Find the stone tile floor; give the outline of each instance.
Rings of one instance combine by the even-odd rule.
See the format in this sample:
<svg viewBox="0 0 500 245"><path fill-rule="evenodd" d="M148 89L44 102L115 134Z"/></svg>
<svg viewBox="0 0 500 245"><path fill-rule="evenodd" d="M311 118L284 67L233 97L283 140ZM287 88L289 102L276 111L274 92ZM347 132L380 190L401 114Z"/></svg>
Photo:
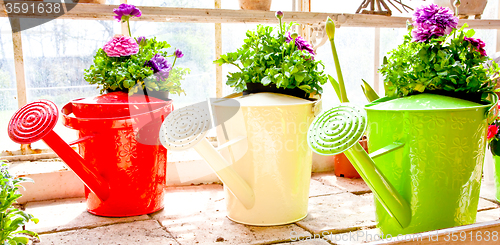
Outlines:
<svg viewBox="0 0 500 245"><path fill-rule="evenodd" d="M38 232L41 240L34 243L43 245L58 244L76 244L81 245L114 244L129 245L144 244L283 244L304 245L353 244L362 243L364 239L350 236L349 232L362 230L366 234L376 235L373 196L363 181L335 177L332 173L313 174L311 182L309 206L309 214L304 220L288 225L269 227L246 226L230 221L225 215L224 191L221 185L209 185L173 187L166 188L165 209L152 214L125 218L108 218L96 216L86 212L85 198L78 198L26 203L26 211L41 219L38 224L30 224L25 228ZM477 222L492 221L500 218L500 208L494 197L494 187L490 184L484 184L482 191ZM320 234L331 234L322 238Z"/></svg>

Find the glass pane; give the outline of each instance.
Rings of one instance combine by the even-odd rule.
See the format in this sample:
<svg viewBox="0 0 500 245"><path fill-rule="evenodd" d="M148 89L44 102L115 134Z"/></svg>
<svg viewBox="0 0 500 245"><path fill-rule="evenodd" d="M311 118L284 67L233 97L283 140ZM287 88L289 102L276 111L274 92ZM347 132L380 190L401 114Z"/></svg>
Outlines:
<svg viewBox="0 0 500 245"><path fill-rule="evenodd" d="M343 27L336 30L335 39L336 47L343 76L348 97L350 102L362 105L368 103L361 89L362 79L373 85L374 69L374 28L353 28ZM325 66L325 72L337 80L337 75L329 41L318 49L316 59L322 60ZM339 103L337 96L331 84L328 82L322 86L324 90L323 97L323 110L327 110Z"/></svg>
<svg viewBox="0 0 500 245"><path fill-rule="evenodd" d="M28 101L39 99L48 99L56 102L59 108L72 99L99 95L95 85L89 85L83 78L83 71L92 64L93 57L97 49L102 47L115 33L119 33L120 27L119 22L109 21L94 21L56 20L23 32ZM178 48L185 54L183 58L177 60L176 66L191 69L191 73L182 84L187 95L171 95L175 107L180 107L206 98L215 96L215 71L213 63L214 57L214 24L170 23L160 23L132 22L131 27L133 36L155 37L160 40L166 40L172 45L171 52ZM66 128L59 124L56 129L66 141L75 140L75 131ZM40 144L35 144L35 147L45 147Z"/></svg>
<svg viewBox="0 0 500 245"><path fill-rule="evenodd" d="M363 2L364 1L355 1L333 0L311 0L311 12L336 13L355 13L356 11ZM410 12L406 12L401 6L401 5L392 1L397 8L397 9L387 1L385 1L391 10L392 12L392 16L411 16L412 10L405 8ZM404 4L414 9L422 5L427 5L433 2L432 1L418 0L412 0L410 1L403 1Z"/></svg>
<svg viewBox="0 0 500 245"><path fill-rule="evenodd" d="M54 20L39 26L23 31L23 46L28 102L40 99L47 99L56 103L59 109L72 99L95 96L99 94L95 85L89 85L83 78L83 71L89 68L92 63L96 51L119 30L119 23L111 21L64 20L63 20ZM55 129L67 142L77 139L76 131L62 126L61 119ZM33 144L33 147L46 148L45 144L41 141Z"/></svg>
<svg viewBox="0 0 500 245"><path fill-rule="evenodd" d="M179 48L183 52L184 56L176 61L175 67L189 68L191 72L182 83L182 87L185 91L187 95L169 95L174 101L174 106L177 108L197 102L201 101L209 97L215 97L216 92L215 83L215 66L212 61L215 59L215 24L211 23L168 23L132 22L131 27L133 36L145 36L148 38L156 36L158 40L167 41L172 47L167 51L172 52Z"/></svg>
<svg viewBox="0 0 500 245"><path fill-rule="evenodd" d="M387 56L389 52L398 47L403 41L404 37L408 32L405 28L380 28L380 51L379 58L380 56L379 64L382 65L384 56ZM385 95L384 84L384 78L382 74L379 74L379 93L378 93L381 97ZM380 67L375 68L379 69Z"/></svg>
<svg viewBox="0 0 500 245"><path fill-rule="evenodd" d="M13 47L12 38L12 33L9 21L7 18L0 18L0 140L0 152L7 150L19 150L19 145L10 140L7 133L7 129L9 121L12 115L18 108L15 72L14 63Z"/></svg>
<svg viewBox="0 0 500 245"><path fill-rule="evenodd" d="M243 41L246 37L246 32L249 30L255 30L257 25L258 24L222 24L222 54L225 54L229 52L234 52L241 47L244 43ZM223 96L226 96L234 92L232 88L226 85L227 75L231 72L236 72L240 69L232 65L222 65L223 75Z"/></svg>
<svg viewBox="0 0 500 245"><path fill-rule="evenodd" d="M374 28L338 28L336 35L336 44L346 86L350 100L355 103L361 104L365 104L366 101L360 87L362 78L369 82L373 82L374 64L374 56L373 52L374 48ZM252 24L222 24L222 47L223 53L234 52L243 45L243 41L246 37L246 30L255 30L256 25ZM337 77L331 51L331 47L328 43L317 50L316 59L322 60L325 65L325 72L336 78ZM324 91L323 98L323 106L326 110L338 102L336 95L330 83L326 83L323 87ZM227 76L228 72L234 72L239 69L230 65L223 65L223 76L224 85L227 80ZM224 86L224 96L233 92L232 87Z"/></svg>

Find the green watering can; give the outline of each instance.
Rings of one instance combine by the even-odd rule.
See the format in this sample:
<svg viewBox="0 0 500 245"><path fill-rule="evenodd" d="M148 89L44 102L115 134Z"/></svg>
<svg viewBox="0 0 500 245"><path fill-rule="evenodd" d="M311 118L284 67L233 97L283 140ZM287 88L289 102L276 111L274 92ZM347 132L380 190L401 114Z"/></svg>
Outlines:
<svg viewBox="0 0 500 245"><path fill-rule="evenodd" d="M308 142L313 151L322 155L334 155L344 152L374 194L378 227L384 235L390 234L394 236L427 231L474 223L476 218L482 169L486 143L486 135L488 124L498 115L497 96L493 94L482 104L440 95L426 93L396 99L382 98L367 105L363 108L349 103L344 103L323 113L314 120L308 131ZM365 152L358 142L367 130L369 154Z"/></svg>

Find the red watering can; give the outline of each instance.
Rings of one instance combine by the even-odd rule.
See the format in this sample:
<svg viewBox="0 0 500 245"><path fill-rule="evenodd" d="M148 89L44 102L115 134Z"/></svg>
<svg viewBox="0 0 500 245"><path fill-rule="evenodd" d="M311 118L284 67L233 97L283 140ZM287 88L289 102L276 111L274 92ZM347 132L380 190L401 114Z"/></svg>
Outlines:
<svg viewBox="0 0 500 245"><path fill-rule="evenodd" d="M97 215L117 217L140 215L155 212L163 207L163 190L166 183L166 150L159 143L158 134L160 126L163 120L173 109L172 100L166 101L142 95L129 96L122 92L115 92L91 98L74 100L66 104L61 111L65 126L79 131L79 139L68 144L61 139L53 130L57 122L59 115L58 109L53 102L46 100L39 100L26 105L15 113L9 123L8 133L10 138L16 143L27 144L42 140L73 170L86 186L87 207L89 212ZM80 155L69 146L73 144L79 144Z"/></svg>

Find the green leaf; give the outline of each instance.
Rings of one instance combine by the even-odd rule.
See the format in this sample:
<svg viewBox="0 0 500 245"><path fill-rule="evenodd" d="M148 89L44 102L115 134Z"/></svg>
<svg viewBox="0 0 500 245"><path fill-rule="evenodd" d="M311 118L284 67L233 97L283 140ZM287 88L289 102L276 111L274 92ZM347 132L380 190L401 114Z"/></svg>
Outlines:
<svg viewBox="0 0 500 245"><path fill-rule="evenodd" d="M332 76L328 75L328 79L329 79L334 89L339 100L339 102L342 102L341 94L340 90L340 86L339 84Z"/></svg>
<svg viewBox="0 0 500 245"><path fill-rule="evenodd" d="M305 72L299 72L295 74L294 75L295 80L299 83L303 81L305 77Z"/></svg>
<svg viewBox="0 0 500 245"><path fill-rule="evenodd" d="M271 80L268 76L265 76L261 81L261 83L265 86L269 85L272 81Z"/></svg>
<svg viewBox="0 0 500 245"><path fill-rule="evenodd" d="M311 89L312 88L308 85L303 85L299 86L299 88L305 91L307 91Z"/></svg>
<svg viewBox="0 0 500 245"><path fill-rule="evenodd" d="M379 97L378 95L372 87L366 81L362 79L363 84L361 86L366 98L367 98L368 101L371 102L375 100L379 99Z"/></svg>
<svg viewBox="0 0 500 245"><path fill-rule="evenodd" d="M475 31L473 29L469 29L465 34L466 37L471 38L473 35L474 37Z"/></svg>
<svg viewBox="0 0 500 245"><path fill-rule="evenodd" d="M13 237L12 240L16 241L19 245L19 243L23 244L27 244L29 241L30 240L26 237Z"/></svg>
<svg viewBox="0 0 500 245"><path fill-rule="evenodd" d="M128 88L126 89L133 87L135 84L135 82L131 80L125 80L123 83L125 88Z"/></svg>

